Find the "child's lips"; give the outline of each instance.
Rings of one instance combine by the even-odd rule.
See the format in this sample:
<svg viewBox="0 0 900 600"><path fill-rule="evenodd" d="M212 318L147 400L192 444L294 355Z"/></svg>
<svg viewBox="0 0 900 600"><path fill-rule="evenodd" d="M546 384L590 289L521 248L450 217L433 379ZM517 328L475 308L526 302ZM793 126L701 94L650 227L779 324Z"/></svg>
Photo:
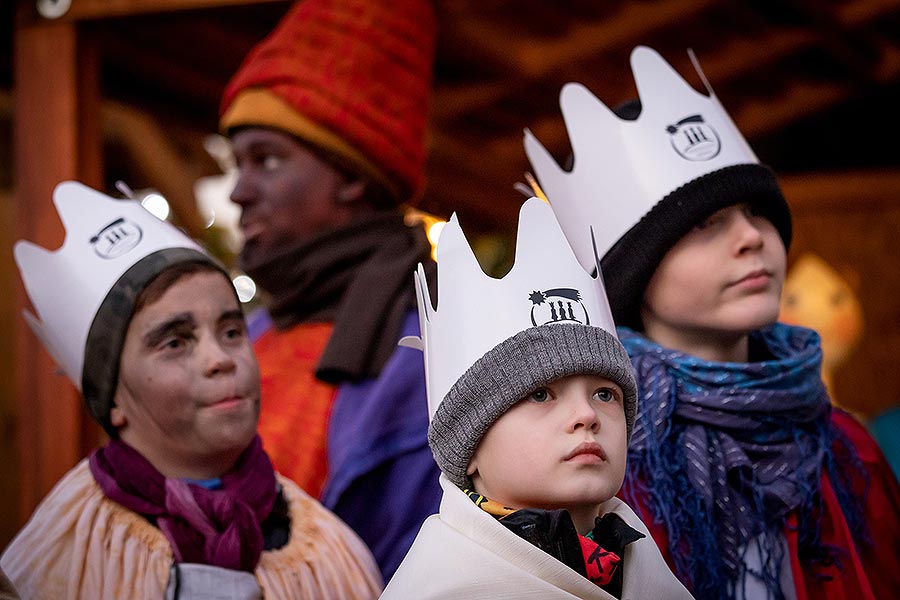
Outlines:
<svg viewBox="0 0 900 600"><path fill-rule="evenodd" d="M768 286L772 278L772 273L765 269L759 269L749 273L738 279L730 283L728 287L742 287L755 288Z"/></svg>
<svg viewBox="0 0 900 600"><path fill-rule="evenodd" d="M605 461L607 457L601 446L594 442L584 442L572 450L569 454L565 456L564 461L592 463L597 463Z"/></svg>
<svg viewBox="0 0 900 600"><path fill-rule="evenodd" d="M207 408L230 409L237 407L241 405L248 400L248 397L240 395L230 395L211 402L205 405Z"/></svg>

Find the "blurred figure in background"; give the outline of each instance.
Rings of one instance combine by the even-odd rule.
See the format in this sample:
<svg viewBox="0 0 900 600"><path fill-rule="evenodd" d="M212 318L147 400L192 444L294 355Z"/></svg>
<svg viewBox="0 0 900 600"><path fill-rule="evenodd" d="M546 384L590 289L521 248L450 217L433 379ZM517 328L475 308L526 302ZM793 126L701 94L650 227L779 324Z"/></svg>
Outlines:
<svg viewBox="0 0 900 600"><path fill-rule="evenodd" d="M797 259L785 278L780 307L779 321L812 329L820 335L822 348L822 377L832 403L852 412L852 404L842 403L835 396L834 371L851 356L862 336L864 323L862 309L849 272L844 276L814 253L805 253Z"/></svg>
<svg viewBox="0 0 900 600"><path fill-rule="evenodd" d="M293 6L276 29L250 53L225 90L221 108L221 130L231 139L239 177L230 198L242 208L240 224L245 240L239 264L267 294L266 313L250 317L262 378L261 437L277 468L343 518L369 544L386 580L393 573L425 518L437 511L440 494L437 469L428 447L425 381L421 356L396 344L402 336L419 334L411 272L421 260L433 271L429 244L421 226L405 226L400 205L416 198L423 188L426 125L431 86L436 25L433 8L428 0L305 0Z"/></svg>

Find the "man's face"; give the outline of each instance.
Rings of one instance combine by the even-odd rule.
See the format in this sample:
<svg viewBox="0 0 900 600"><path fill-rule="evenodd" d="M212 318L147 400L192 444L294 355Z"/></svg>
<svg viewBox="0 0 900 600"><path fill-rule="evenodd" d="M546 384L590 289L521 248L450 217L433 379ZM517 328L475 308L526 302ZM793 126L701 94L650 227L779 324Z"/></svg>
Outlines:
<svg viewBox="0 0 900 600"><path fill-rule="evenodd" d="M775 226L766 218L754 213L748 205L742 204L719 210L683 237L664 257L645 290L642 311L642 318L647 335L663 345L691 353L698 340L701 344L743 336L775 321L778 315L781 290L785 275L786 251Z"/></svg>
<svg viewBox="0 0 900 600"><path fill-rule="evenodd" d="M290 135L275 130L262 128L247 128L239 131L232 136L233 151L238 170L238 179L230 199L242 208L240 226L245 239L241 260L247 265L258 265L288 247L308 241L321 234L346 224L353 215L352 190L344 175L320 158Z"/></svg>
<svg viewBox="0 0 900 600"><path fill-rule="evenodd" d="M623 483L626 461L627 439L623 392L616 383L595 375L576 375L557 380L537 389L506 412L491 425L470 461L468 471L477 492L512 508L568 509L575 520L592 524L601 504L615 495Z"/></svg>
<svg viewBox="0 0 900 600"><path fill-rule="evenodd" d="M229 469L255 436L259 410L259 374L256 359L246 332L243 316L230 283L221 273L204 271L183 276L167 289L159 299L143 307L131 320L121 355L119 377L111 418L122 440L136 449L165 476L202 479L220 476Z"/></svg>

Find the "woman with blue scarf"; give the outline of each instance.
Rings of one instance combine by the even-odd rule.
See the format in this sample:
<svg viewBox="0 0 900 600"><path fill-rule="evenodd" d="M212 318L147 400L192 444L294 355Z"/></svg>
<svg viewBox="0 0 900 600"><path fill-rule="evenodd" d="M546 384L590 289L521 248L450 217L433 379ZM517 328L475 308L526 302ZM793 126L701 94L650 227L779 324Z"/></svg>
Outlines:
<svg viewBox="0 0 900 600"><path fill-rule="evenodd" d="M641 515L676 574L698 599L871 599L900 597L900 488L874 441L853 417L832 407L820 377L821 347L815 331L776 323L791 231L790 213L773 172L760 164L712 92L698 94L653 50L637 47L630 57L641 99L612 112L580 84L568 84L560 95L575 157L573 170L564 173L530 133L525 146L541 185L583 265L597 252L621 340L633 361L639 393L639 412L629 450L629 468L622 495Z"/></svg>

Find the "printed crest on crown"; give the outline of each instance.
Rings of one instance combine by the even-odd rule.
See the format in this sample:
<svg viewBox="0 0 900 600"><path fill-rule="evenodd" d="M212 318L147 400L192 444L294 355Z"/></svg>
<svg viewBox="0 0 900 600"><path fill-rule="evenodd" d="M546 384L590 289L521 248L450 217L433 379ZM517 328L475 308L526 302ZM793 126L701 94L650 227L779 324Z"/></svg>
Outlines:
<svg viewBox="0 0 900 600"><path fill-rule="evenodd" d="M532 168L579 260L587 270L593 262L594 246L601 257L660 200L683 185L699 177L731 165L759 163L757 158L713 92L692 52L690 57L709 95L696 91L654 50L639 45L631 53L631 64L641 106L640 115L634 120L621 119L582 84L568 82L560 92L560 104L574 155L572 172L565 172L529 130L525 131L524 146ZM586 225L593 227L594 242Z"/></svg>
<svg viewBox="0 0 900 600"><path fill-rule="evenodd" d="M438 303L435 309L429 293L422 265L418 268L415 278L422 338L404 338L401 344L424 350L425 356L429 411L431 417L445 395L466 370L495 346L523 330L533 327L551 327L559 323L577 323L599 327L616 336L614 325L596 260L590 271L597 269L598 276L593 276L579 265L548 204L537 198L530 198L520 209L515 260L514 265L504 277L497 279L484 274L454 214L442 231L437 249L438 277Z"/></svg>
<svg viewBox="0 0 900 600"><path fill-rule="evenodd" d="M66 232L64 243L57 251L49 251L29 241L21 240L14 245L14 254L25 288L37 315L24 310L24 317L54 359L80 390L86 340L95 316L108 292L126 271L145 256L166 248L189 248L202 251L200 247L175 227L155 217L134 200L117 200L75 181L59 183L53 192L53 200Z"/></svg>

